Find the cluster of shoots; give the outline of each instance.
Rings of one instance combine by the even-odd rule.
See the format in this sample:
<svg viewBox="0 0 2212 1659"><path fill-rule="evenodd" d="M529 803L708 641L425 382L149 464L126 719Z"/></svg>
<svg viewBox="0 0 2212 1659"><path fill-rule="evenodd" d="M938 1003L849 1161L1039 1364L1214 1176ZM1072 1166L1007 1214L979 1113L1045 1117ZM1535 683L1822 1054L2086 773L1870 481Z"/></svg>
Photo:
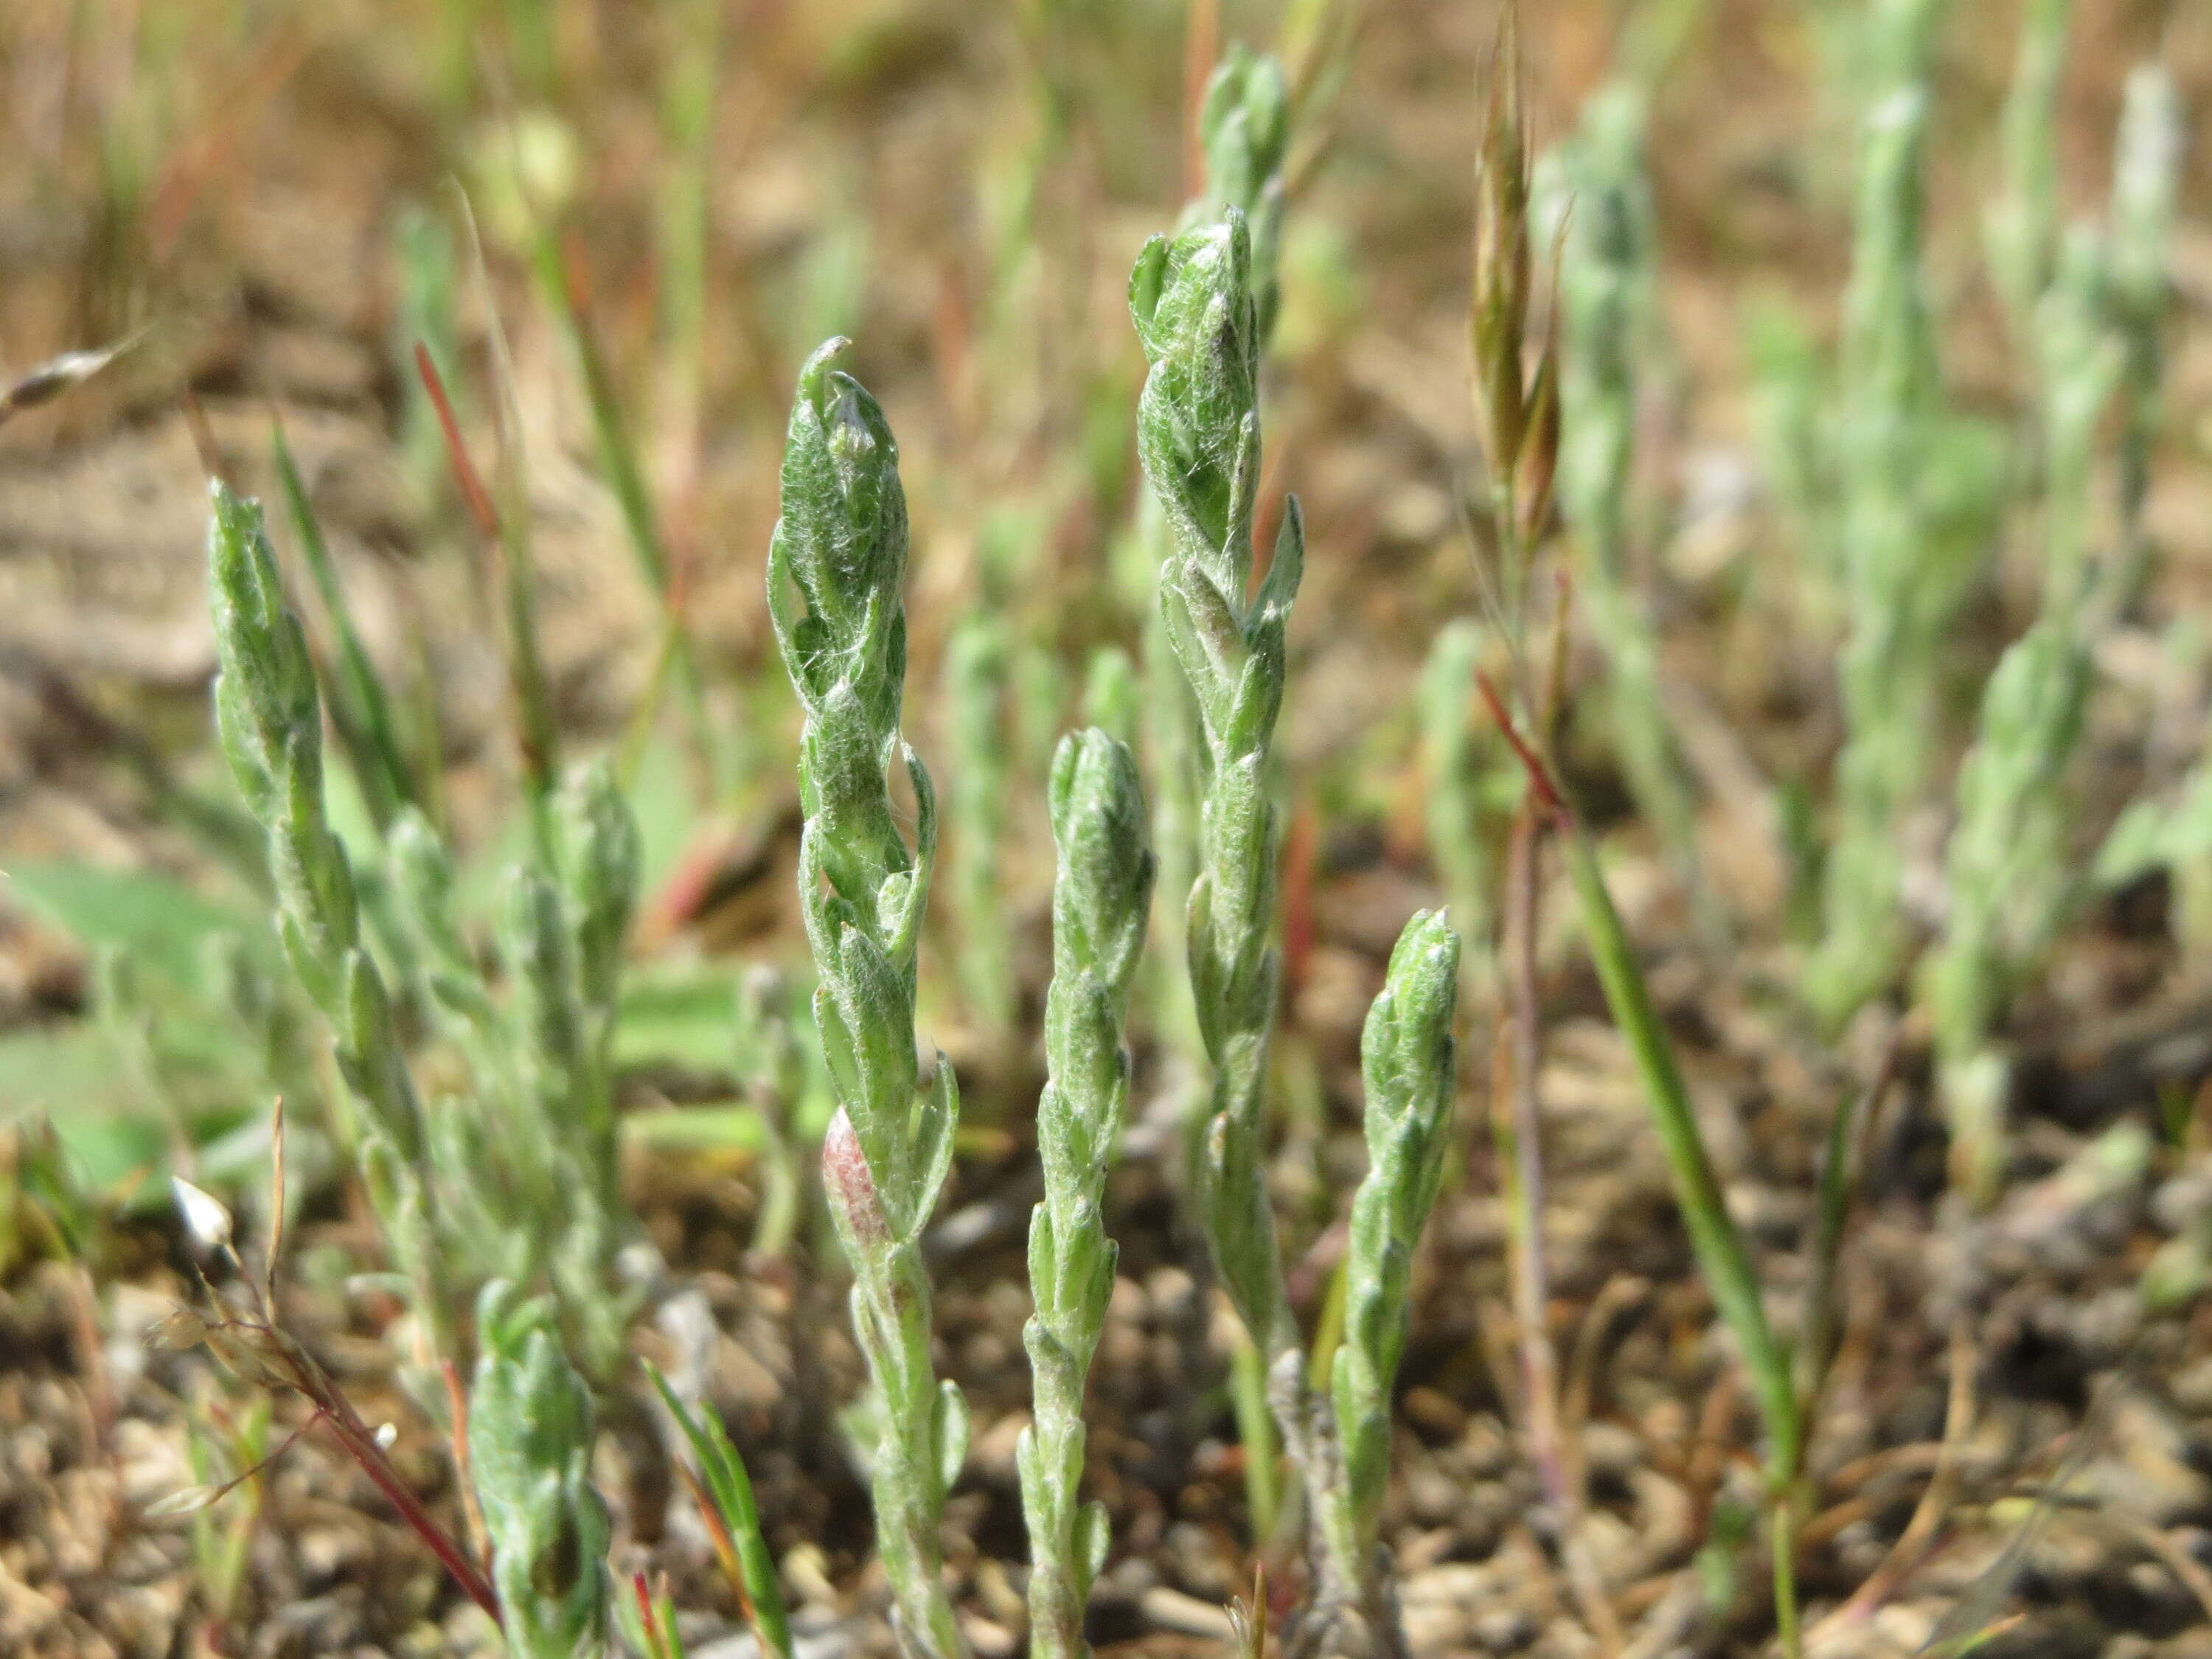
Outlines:
<svg viewBox="0 0 2212 1659"><path fill-rule="evenodd" d="M1405 1336L1412 1250L1433 1198L1453 1097L1451 1051L1458 943L1440 916L1416 915L1401 938L1366 1034L1368 1137L1373 1163L1354 1202L1346 1323L1328 1388L1316 1394L1289 1297L1267 1182L1266 1085L1280 978L1275 927L1276 812L1269 757L1287 681L1285 631L1304 563L1303 524L1295 500L1287 501L1266 576L1254 586L1254 526L1261 463L1258 367L1260 331L1249 222L1233 207L1223 219L1148 244L1131 276L1131 306L1151 368L1139 407L1139 451L1169 532L1159 583L1162 617L1194 714L1200 788L1186 924L1191 990L1211 1077L1192 1195L1221 1281L1267 1372L1270 1398L1285 1443L1305 1476L1316 1584L1298 1639L1314 1652L1341 1645L1388 1654L1403 1648L1375 1541L1388 1450L1386 1402Z"/></svg>
<svg viewBox="0 0 2212 1659"><path fill-rule="evenodd" d="M1835 770L1835 825L1825 853L1821 936L1805 968L1805 996L1822 1029L1832 1033L1896 981L1910 944L1900 902L1906 860L1899 829L1925 802L1937 753L1942 703L1939 669L1947 629L1969 591L1989 541L2002 466L2000 439L1986 424L1955 412L1945 398L1923 264L1925 175L1934 5L1884 7L1869 19L1881 75L1863 121L1850 283L1844 299L1844 331L1824 508L1838 528L1827 553L1845 627L1838 676L1846 738Z"/></svg>
<svg viewBox="0 0 2212 1659"><path fill-rule="evenodd" d="M1819 1028L1832 1034L1905 981L1917 941L1905 893L1919 823L1950 819L1941 855L1942 906L1911 987L1928 1012L1952 1149L1953 1189L1976 1208L1994 1198L2006 1160L2004 1019L2091 884L2061 788L2084 732L2096 634L2130 601L2142 571L2145 459L2155 422L2179 125L2168 81L2154 66L2132 76L2121 127L2108 223L2063 222L2053 138L2072 8L2063 0L2034 0L2024 8L2015 73L2002 119L1999 178L1984 225L1989 282L2003 305L2023 369L2018 443L1948 402L1925 268L1925 154L1939 3L1918 0L1869 10L1853 259L1830 416L1821 416L1819 371L1799 350L1775 353L1770 394L1780 494L1798 508L1808 592L1832 591L1844 631L1838 685L1845 740L1834 771L1832 827L1811 854L1821 863L1819 934L1803 967L1803 1002ZM1971 744L1948 793L1941 774L1953 623L2011 520L2032 526L2024 581L2036 608L1978 690ZM2094 513L2106 415L2125 386L2118 454L2119 538L2100 551ZM2113 866L2166 834L2137 814L2111 854Z"/></svg>
<svg viewBox="0 0 2212 1659"><path fill-rule="evenodd" d="M489 1549L492 1585L498 1596L507 1647L517 1659L565 1659L596 1650L605 1640L612 1587L606 1563L610 1531L608 1511L592 1479L593 1407L590 1389L564 1354L550 1298L521 1298L509 1281L494 1281L478 1303L477 1325L479 1353L470 1396L469 1462Z"/></svg>
<svg viewBox="0 0 2212 1659"><path fill-rule="evenodd" d="M2027 330L2028 421L2039 466L2037 616L1998 660L1982 692L1973 744L1960 768L1946 869L1948 911L1923 977L1952 1136L1954 1188L1978 1207L1992 1200L2004 1171L2007 1070L2002 1027L2010 1002L2039 967L2088 885L2064 807L2063 783L2084 732L2097 631L2127 602L2140 573L2145 451L2155 421L2177 131L2170 85L2154 67L2132 77L2119 137L2109 224L2078 222L2061 231L2046 149L2069 8L2048 3L2033 9L2006 118L2012 178L2008 236L1992 240L1992 270ZM2129 387L2119 443L2119 542L2110 552L2098 550L2092 512L2105 416L2124 384Z"/></svg>
<svg viewBox="0 0 2212 1659"><path fill-rule="evenodd" d="M619 1189L611 1052L623 944L637 886L638 845L627 805L605 767L581 769L550 804L534 857L508 873L498 905L496 980L462 928L449 849L391 764L380 864L360 876L325 811L318 678L255 504L215 484L210 562L221 669L215 697L223 745L242 794L268 836L277 933L295 979L324 1019L349 1096L363 1176L417 1322L417 1357L442 1370L457 1462L472 1476L471 1513L481 1516L489 1567L444 1533L401 1485L374 1438L277 1316L272 1276L242 1310L210 1285L191 1329L247 1380L306 1397L340 1443L394 1500L524 1659L564 1659L599 1642L607 1620L607 1514L591 1479L592 1395L571 1354L604 1386L620 1369L634 1294L617 1271L617 1252L635 1231ZM342 631L342 668L356 705L380 706L382 687ZM438 1034L430 1052L410 1051L409 1029L426 1024ZM228 1219L198 1230L228 1252ZM471 1388L458 1383L470 1347L477 1356Z"/></svg>
<svg viewBox="0 0 2212 1659"><path fill-rule="evenodd" d="M1386 1651L1396 1642L1377 1570L1377 1529L1388 1463L1389 1389L1404 1340L1413 1246L1439 1181L1453 1091L1450 1032L1458 943L1437 916L1417 916L1396 951L1365 1042L1372 1170L1354 1203L1346 1331L1325 1390L1309 1389L1267 1190L1263 1089L1278 980L1268 748L1286 677L1282 636L1302 552L1293 504L1265 586L1248 600L1258 449L1255 316L1247 225L1237 210L1147 247L1132 284L1133 303L1153 368L1139 416L1140 443L1172 536L1161 607L1199 719L1200 832L1188 912L1193 994L1213 1078L1195 1201L1224 1285L1273 1372L1281 1432L1307 1474L1320 1565L1313 1632L1327 1634L1346 1615L1369 1621ZM941 1508L965 1453L966 1413L956 1385L936 1377L921 1236L946 1175L957 1107L949 1066L919 1064L914 1027L915 959L935 842L929 775L901 737L906 524L894 438L865 387L830 367L835 341L803 373L787 447L783 515L770 553L771 609L807 721L802 744L801 890L819 979L815 1006L839 1106L823 1145L824 1190L854 1278L854 1322L872 1379L871 1467L881 1553L907 1646L939 1659L965 1651L943 1578ZM1065 738L1053 764L1048 799L1059 854L1045 1033L1048 1080L1036 1115L1046 1193L1030 1225L1034 1418L1018 1453L1032 1553L1032 1638L1046 1651L1080 1655L1088 1592L1110 1546L1103 1510L1080 1502L1085 1376L1103 1328L1116 1251L1104 1228L1104 1192L1129 1089L1124 1021L1147 928L1153 864L1135 761L1124 743L1096 726ZM913 792L915 839L903 836L889 781L897 763Z"/></svg>
<svg viewBox="0 0 2212 1659"><path fill-rule="evenodd" d="M2157 343L2165 310L2176 119L2162 74L2146 69L2130 83L2108 226L2061 227L2051 139L2069 8L2030 3L2003 131L2004 179L1987 227L1991 283L2010 313L2027 368L2022 426L2033 461L2020 504L2033 526L2035 612L1980 687L1973 736L1951 793L1942 914L1911 988L1926 1008L1959 1199L1985 1206L2005 1173L2006 1017L2091 882L2061 787L2083 732L2096 637L2140 580L2144 455L2155 423ZM1872 6L1861 21L1864 96L1852 270L1832 401L1803 348L1769 339L1769 412L1778 496L1800 510L1808 621L1841 623L1844 747L1836 769L1817 927L1802 981L1805 1009L1817 1028L1832 1035L1869 1003L1904 988L1916 940L1905 902L1909 824L1938 801L1948 628L1978 578L2007 507L2003 437L1947 402L1924 267L1924 149L1938 3ZM1799 1650L1795 1543L1815 1409L1835 1350L1834 1279L1852 1191L1854 1151L1880 1082L1845 1094L1828 1134L1802 1323L1792 1343L1770 1318L1753 1256L1728 1210L1667 1035L1547 742L1556 713L1522 677L1516 708L1493 701L1561 845L1600 980L1640 1073L1700 1269L1747 1368L1766 1433L1764 1479L1778 1630L1786 1652ZM1560 495L1569 534L1580 543L1583 597L1615 684L1635 683L1650 647L1614 614L1623 459L1621 312L1633 281L1634 173L1609 169L1632 94L1602 94L1559 167L1577 185L1559 276L1567 353ZM2202 791L2188 785L2176 807L2131 813L2106 849L2104 879L2196 851ZM2120 424L2118 546L2099 554L2091 507L2106 416L2131 362L2146 371ZM1486 332L1479 245L1476 345L1479 425L1499 444L1522 352ZM1670 833L1653 778L1669 757L1663 727L1615 720L1619 760L1656 829ZM1494 477L1516 469L1510 447L1491 451Z"/></svg>
<svg viewBox="0 0 2212 1659"><path fill-rule="evenodd" d="M221 669L215 696L224 749L242 795L267 836L278 934L295 978L325 1023L350 1096L366 1182L434 1360L459 1358L466 1350L452 1314L495 1279L550 1291L587 1368L604 1376L620 1358L628 1299L616 1272L617 1253L635 1232L619 1190L611 1052L623 943L637 886L638 843L626 803L605 766L581 769L547 805L546 832L501 887L495 931L501 973L495 981L459 915L448 846L414 799L397 801L365 873L331 826L324 793L321 697L303 630L287 599L258 505L215 484L210 564ZM437 1030L440 1054L410 1053L410 1016ZM365 694L378 682L350 652L341 657ZM396 792L409 775L394 761L381 775Z"/></svg>

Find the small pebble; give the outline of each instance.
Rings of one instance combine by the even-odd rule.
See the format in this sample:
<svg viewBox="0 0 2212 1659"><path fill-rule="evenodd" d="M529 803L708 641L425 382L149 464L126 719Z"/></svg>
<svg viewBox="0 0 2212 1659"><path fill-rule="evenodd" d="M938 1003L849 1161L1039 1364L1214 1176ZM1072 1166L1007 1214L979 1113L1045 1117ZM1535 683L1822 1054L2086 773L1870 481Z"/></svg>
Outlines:
<svg viewBox="0 0 2212 1659"><path fill-rule="evenodd" d="M295 1549L299 1569L311 1585L329 1584L349 1567L363 1559L366 1553L365 1540L359 1532L332 1527L314 1527L304 1530L296 1536Z"/></svg>
<svg viewBox="0 0 2212 1659"><path fill-rule="evenodd" d="M1462 1506L1462 1493L1459 1486L1432 1464L1417 1467L1407 1473L1403 1485L1407 1511L1418 1523L1429 1527L1443 1527L1453 1521Z"/></svg>
<svg viewBox="0 0 2212 1659"><path fill-rule="evenodd" d="M1227 1608L1162 1585L1145 1592L1139 1601L1140 1615L1155 1628L1186 1635L1225 1641L1234 1635L1234 1626Z"/></svg>
<svg viewBox="0 0 2212 1659"><path fill-rule="evenodd" d="M1456 1402L1434 1389L1419 1385L1408 1390L1402 1403L1407 1419L1419 1427L1444 1437L1455 1438L1465 1433L1470 1414Z"/></svg>
<svg viewBox="0 0 2212 1659"><path fill-rule="evenodd" d="M1471 1473L1480 1478L1497 1480L1515 1462L1515 1449L1501 1423L1493 1416L1483 1413L1470 1419L1460 1442Z"/></svg>
<svg viewBox="0 0 2212 1659"><path fill-rule="evenodd" d="M1583 1450L1590 1474L1597 1477L1624 1480L1644 1462L1643 1447L1635 1435L1623 1425L1605 1419L1587 1423L1583 1431Z"/></svg>
<svg viewBox="0 0 2212 1659"><path fill-rule="evenodd" d="M1498 1654L1514 1653L1528 1645L1536 1634L1535 1622L1525 1610L1499 1607L1477 1615L1471 1624L1469 1632L1477 1645L1489 1652Z"/></svg>
<svg viewBox="0 0 2212 1659"><path fill-rule="evenodd" d="M996 1623L975 1615L968 1615L962 1619L962 1628L973 1651L982 1659L1005 1659L1014 1651L1018 1644L1014 1633Z"/></svg>

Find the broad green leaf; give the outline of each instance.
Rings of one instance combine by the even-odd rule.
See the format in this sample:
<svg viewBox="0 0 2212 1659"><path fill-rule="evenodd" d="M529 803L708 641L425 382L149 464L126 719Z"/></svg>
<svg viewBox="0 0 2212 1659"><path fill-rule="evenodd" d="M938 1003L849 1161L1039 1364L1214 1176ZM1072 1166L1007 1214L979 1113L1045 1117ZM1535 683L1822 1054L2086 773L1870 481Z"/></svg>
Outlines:
<svg viewBox="0 0 2212 1659"><path fill-rule="evenodd" d="M665 730L657 730L639 750L629 781L629 803L638 827L641 849L641 890L655 891L674 866L690 840L698 817L690 769L681 738Z"/></svg>
<svg viewBox="0 0 2212 1659"><path fill-rule="evenodd" d="M87 1023L56 1028L21 1030L0 1037L0 1122L13 1122L40 1110L51 1113L64 1140L70 1140L72 1125L114 1115L135 1105L134 1083L106 1035Z"/></svg>
<svg viewBox="0 0 2212 1659"><path fill-rule="evenodd" d="M767 1143L759 1113L750 1106L672 1107L626 1114L620 1121L623 1138L632 1144L655 1152L686 1152L731 1150L757 1151Z"/></svg>
<svg viewBox="0 0 2212 1659"><path fill-rule="evenodd" d="M684 967L634 971L625 978L616 1027L614 1048L617 1068L670 1064L716 1073L727 1073L735 1054L734 1000L732 975L716 968Z"/></svg>
<svg viewBox="0 0 2212 1659"><path fill-rule="evenodd" d="M203 976L203 941L216 933L238 933L265 950L269 929L250 908L222 903L166 874L149 870L114 870L82 863L52 861L16 865L0 878L8 896L90 950L112 949L127 954L138 971L159 975L178 988L194 988Z"/></svg>

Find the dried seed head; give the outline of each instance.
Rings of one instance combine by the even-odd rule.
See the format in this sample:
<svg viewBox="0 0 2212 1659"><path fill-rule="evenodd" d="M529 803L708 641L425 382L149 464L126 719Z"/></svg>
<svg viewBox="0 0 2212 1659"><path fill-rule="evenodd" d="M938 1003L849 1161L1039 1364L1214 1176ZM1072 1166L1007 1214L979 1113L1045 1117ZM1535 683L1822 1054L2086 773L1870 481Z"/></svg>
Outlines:
<svg viewBox="0 0 2212 1659"><path fill-rule="evenodd" d="M233 1239L233 1219L227 1207L208 1193L179 1176L172 1176L172 1195L185 1229L203 1253L213 1254L229 1247Z"/></svg>
<svg viewBox="0 0 2212 1659"><path fill-rule="evenodd" d="M185 1352L207 1341L210 1328L210 1322L192 1310L179 1307L173 1310L154 1325L148 1333L147 1340L149 1346L158 1351Z"/></svg>
<svg viewBox="0 0 2212 1659"><path fill-rule="evenodd" d="M1519 543L1524 549L1535 544L1549 520L1561 440L1561 412L1556 344L1547 339L1528 394L1525 426L1515 465L1514 503Z"/></svg>
<svg viewBox="0 0 2212 1659"><path fill-rule="evenodd" d="M93 377L133 348L145 337L143 328L102 349L64 352L39 364L0 390L0 425L23 410L46 404Z"/></svg>
<svg viewBox="0 0 2212 1659"><path fill-rule="evenodd" d="M1477 153L1470 339L1475 369L1475 410L1480 443L1493 471L1509 473L1520 453L1527 410L1522 355L1530 295L1529 168L1520 88L1516 11L1510 5L1504 15L1490 77L1484 134Z"/></svg>
<svg viewBox="0 0 2212 1659"><path fill-rule="evenodd" d="M142 1519L153 1520L176 1518L197 1514L211 1506L232 1489L228 1484L207 1483L185 1487L147 1504L139 1513Z"/></svg>

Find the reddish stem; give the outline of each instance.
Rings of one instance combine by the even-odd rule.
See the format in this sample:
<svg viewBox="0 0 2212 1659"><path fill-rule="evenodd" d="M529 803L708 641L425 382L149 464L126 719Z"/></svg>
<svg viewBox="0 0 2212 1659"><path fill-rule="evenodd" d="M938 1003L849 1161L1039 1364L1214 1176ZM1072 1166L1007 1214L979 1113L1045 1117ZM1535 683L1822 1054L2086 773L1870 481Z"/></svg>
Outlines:
<svg viewBox="0 0 2212 1659"><path fill-rule="evenodd" d="M415 366L438 419L453 473L471 514L487 539L497 542L500 533L499 518L480 475L467 450L444 383L426 344L418 340L414 348Z"/></svg>
<svg viewBox="0 0 2212 1659"><path fill-rule="evenodd" d="M679 1464L677 1471L690 1495L706 1528L718 1562L750 1621L752 1605L733 1540L719 1509L690 1467Z"/></svg>
<svg viewBox="0 0 2212 1659"><path fill-rule="evenodd" d="M1503 735L1526 772L1538 805L1547 815L1564 823L1571 817L1564 798L1556 787L1545 763L1521 734L1499 693L1486 674L1480 672L1475 676L1478 690Z"/></svg>
<svg viewBox="0 0 2212 1659"><path fill-rule="evenodd" d="M504 1623L496 1592L465 1551L451 1538L400 1479L380 1449L356 1420L347 1421L349 1416L326 1411L324 1417L346 1452L400 1513L402 1517L436 1556L464 1591L503 1630Z"/></svg>

